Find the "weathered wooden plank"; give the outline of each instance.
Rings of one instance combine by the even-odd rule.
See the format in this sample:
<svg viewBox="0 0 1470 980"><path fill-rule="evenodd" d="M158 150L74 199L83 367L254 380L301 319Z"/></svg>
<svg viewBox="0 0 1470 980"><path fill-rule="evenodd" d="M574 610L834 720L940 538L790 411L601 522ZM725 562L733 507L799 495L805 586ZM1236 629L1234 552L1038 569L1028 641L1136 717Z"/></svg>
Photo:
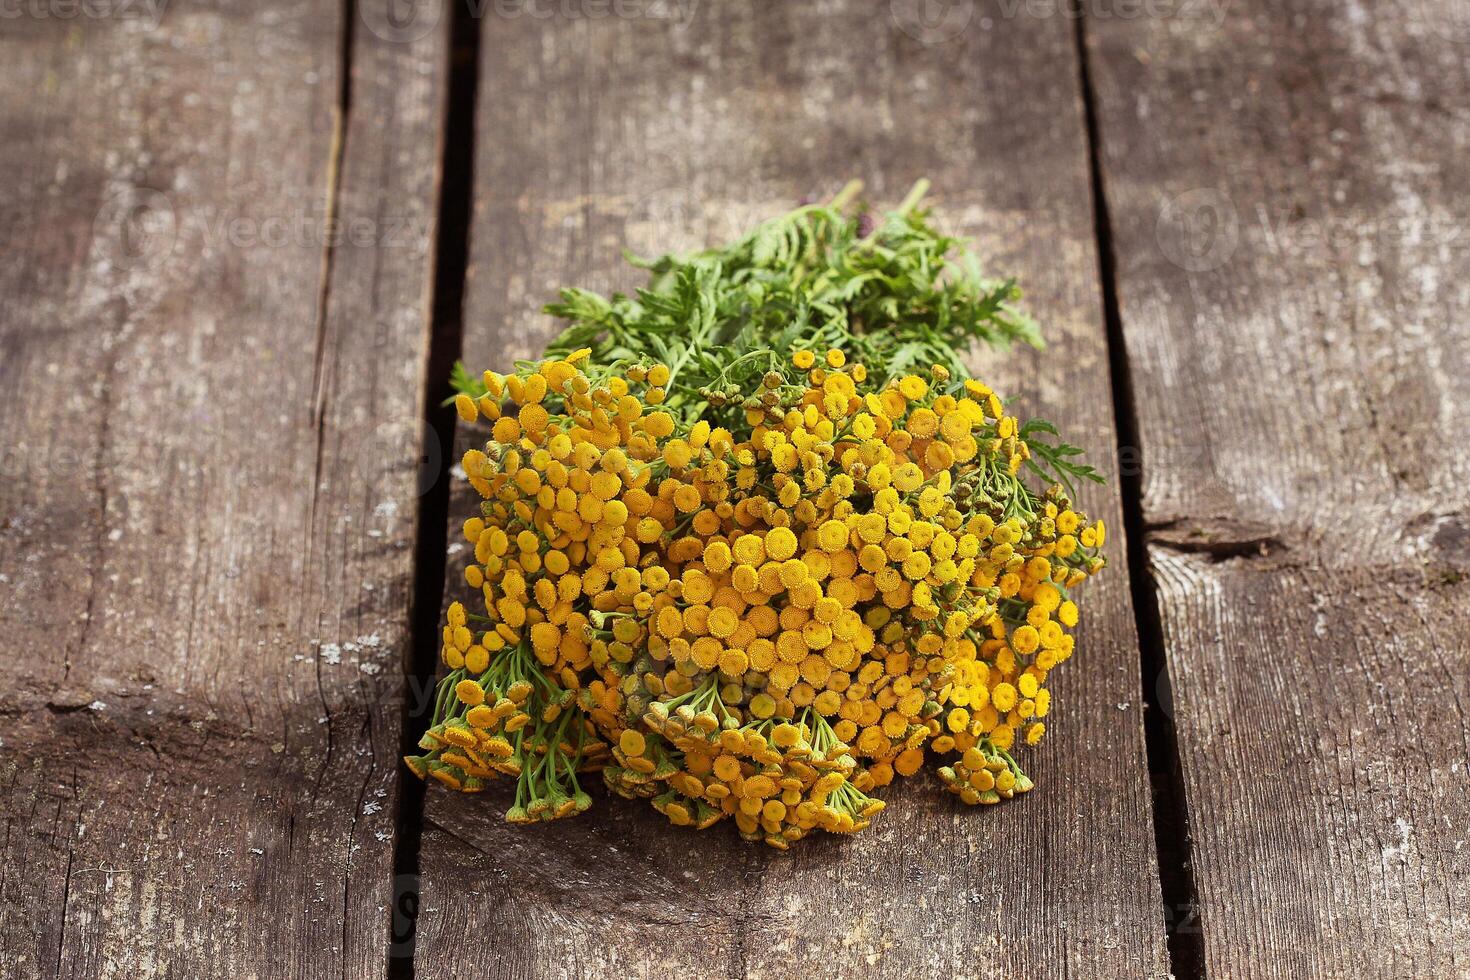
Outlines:
<svg viewBox="0 0 1470 980"><path fill-rule="evenodd" d="M331 5L275 2L255 4L169 3L161 20L10 17L0 41L0 73L10 94L0 115L4 262L0 267L0 437L6 468L0 491L0 973L7 977L376 976L386 973L400 695L403 685L419 411L444 64L442 32L393 44L358 26L353 49L352 112L340 118L341 10Z"/></svg>
<svg viewBox="0 0 1470 980"><path fill-rule="evenodd" d="M848 176L863 176L877 199L892 205L920 175L932 178L947 216L1002 268L1022 274L1056 343L1046 360L1015 354L997 373L1109 461L1114 441L1090 208L1085 135L1070 22L1060 19L968 24L927 46L896 27L889 3L847 2L815 6L759 4L699 5L693 21L494 17L484 22L476 210L464 349L471 364L499 366L536 353L553 326L536 311L560 284L629 287L618 253L695 246L732 235L809 193L834 193ZM1137 654L1125 572L1120 564L1091 590L1082 659L1065 679L1060 728L1034 765L1040 789L1022 801L985 813L950 804L931 776L887 792L891 805L871 829L849 841L810 838L783 856L739 841L730 828L680 832L644 805L600 796L593 813L546 828L515 828L500 822L505 800L494 793L467 799L431 789L421 859L425 883L416 964L427 975L643 975L692 970L704 975L1003 975L1158 976L1167 973L1140 720ZM1115 485L1088 493L1088 503L1119 527Z"/></svg>
<svg viewBox="0 0 1470 980"><path fill-rule="evenodd" d="M1462 976L1470 971L1470 803L1466 575L1470 567L1470 468L1460 446L1470 428L1470 304L1464 234L1470 208L1463 6L1444 2L1351 6L1251 1L1222 6L1218 26L1187 16L1088 21L1100 100L1106 186L1115 225L1119 299L1143 449L1144 513L1170 668L1194 849L1207 973L1221 977Z"/></svg>

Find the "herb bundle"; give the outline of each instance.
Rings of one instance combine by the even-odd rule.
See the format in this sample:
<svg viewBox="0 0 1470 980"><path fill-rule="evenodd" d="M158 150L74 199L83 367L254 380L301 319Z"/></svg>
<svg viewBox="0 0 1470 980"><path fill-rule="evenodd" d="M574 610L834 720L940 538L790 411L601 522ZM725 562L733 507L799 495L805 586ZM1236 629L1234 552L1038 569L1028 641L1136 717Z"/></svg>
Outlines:
<svg viewBox="0 0 1470 980"><path fill-rule="evenodd" d="M875 792L936 756L942 783L967 803L993 803L1033 787L1012 753L1042 738L1051 705L1048 674L1071 655L1079 613L1072 590L1103 567L1104 527L1073 508L1076 480L1098 478L1046 421L1020 422L987 385L967 377L961 354L975 341L1041 343L1013 282L986 280L963 243L934 231L920 206L924 185L878 222L853 205L858 188L767 222L727 247L640 262L650 281L632 297L568 289L546 311L569 322L540 363L520 363L510 375L455 369L456 406L463 421L489 423L488 441L465 455L462 468L483 501L463 531L475 554L463 572L476 610L452 603L443 632L444 675L433 721L409 767L452 788L474 792L501 774L516 782L508 820L531 822L569 816L591 805L583 782L594 772L618 795L646 798L674 824L707 827L730 816L744 836L783 848L813 830L860 831L883 805Z"/></svg>

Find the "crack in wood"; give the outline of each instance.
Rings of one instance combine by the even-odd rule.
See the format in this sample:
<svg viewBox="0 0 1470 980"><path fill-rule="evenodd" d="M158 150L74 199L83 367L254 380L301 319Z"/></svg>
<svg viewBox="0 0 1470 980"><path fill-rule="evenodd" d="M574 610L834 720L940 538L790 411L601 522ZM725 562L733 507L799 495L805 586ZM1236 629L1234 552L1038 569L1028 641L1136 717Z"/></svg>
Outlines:
<svg viewBox="0 0 1470 980"><path fill-rule="evenodd" d="M1140 652L1140 680L1145 707L1144 726L1152 793L1154 827L1161 900L1172 976L1181 980L1205 980L1204 936L1192 859L1192 845L1177 737L1171 717L1159 702L1159 688L1168 686L1169 667L1162 631L1160 609L1146 555L1147 531L1142 514L1142 479L1139 467L1120 467L1128 572ZM1127 358L1127 348L1117 292L1117 274L1110 213L1101 161L1101 142L1095 92L1088 52L1086 14L1080 12L1074 23L1080 88L1084 106L1095 230L1119 458L1123 458L1128 447L1141 447L1137 410Z"/></svg>
<svg viewBox="0 0 1470 980"><path fill-rule="evenodd" d="M437 623L445 583L450 459L455 436L456 414L442 402L449 393L447 378L462 349L463 301L468 264L474 176L476 98L479 84L480 20L465 6L455 4L447 28L449 37L445 71L448 77L440 150L440 176L433 258L433 292L424 366L421 461L437 467L430 486L424 487L425 474L421 474L419 505L416 520L407 684L414 695L403 700L400 754L412 754L428 722L433 699L417 695L433 688L438 660ZM419 850L424 828L425 787L420 780L405 777L401 767L392 869L393 886L388 953L388 977L414 977ZM407 911L406 935L399 936L400 887L407 882L416 894Z"/></svg>
<svg viewBox="0 0 1470 980"><path fill-rule="evenodd" d="M1145 541L1150 547L1162 547L1178 553L1207 555L1216 563L1235 558L1247 559L1266 558L1289 548L1282 536L1261 525L1224 518L1174 518L1169 520L1145 522L1142 527Z"/></svg>

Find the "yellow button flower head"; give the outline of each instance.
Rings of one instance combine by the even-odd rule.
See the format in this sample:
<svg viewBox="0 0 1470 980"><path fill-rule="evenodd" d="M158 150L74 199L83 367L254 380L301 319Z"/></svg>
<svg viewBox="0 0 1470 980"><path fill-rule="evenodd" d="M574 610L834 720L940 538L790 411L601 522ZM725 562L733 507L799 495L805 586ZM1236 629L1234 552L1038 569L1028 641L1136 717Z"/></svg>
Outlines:
<svg viewBox="0 0 1470 980"><path fill-rule="evenodd" d="M925 396L928 390L928 384L921 378L914 375L908 375L901 379L898 384L899 391L905 399L911 402L917 401Z"/></svg>
<svg viewBox="0 0 1470 980"><path fill-rule="evenodd" d="M774 527L767 533L765 541L765 549L768 556L773 560L784 561L790 558L795 554L798 544L795 534L787 527Z"/></svg>

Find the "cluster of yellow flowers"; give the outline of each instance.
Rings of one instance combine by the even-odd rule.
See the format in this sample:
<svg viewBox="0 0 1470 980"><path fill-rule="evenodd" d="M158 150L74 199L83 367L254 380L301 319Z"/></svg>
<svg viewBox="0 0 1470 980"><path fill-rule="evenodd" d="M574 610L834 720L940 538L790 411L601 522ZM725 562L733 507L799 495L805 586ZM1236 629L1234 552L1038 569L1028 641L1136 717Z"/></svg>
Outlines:
<svg viewBox="0 0 1470 980"><path fill-rule="evenodd" d="M883 805L872 792L921 768L928 753L953 759L938 770L945 785L967 803L993 803L1033 787L1011 754L1017 742L1037 743L1050 710L1049 672L1071 655L1078 610L1069 592L1101 567L1104 528L1075 510L1059 486L1037 495L1019 477L1030 451L1019 424L989 387L936 368L876 385L838 349L821 356L801 350L722 416L729 428L662 409L670 369L658 364L600 373L582 351L506 376L485 372L486 395L457 397L459 416L491 423L491 440L463 457L463 470L484 501L463 532L475 551L464 578L483 598L483 614L452 604L442 639L446 667L433 723L410 767L455 789L474 791L499 772L518 780L510 821L553 819L581 811L591 803L577 778L595 770L621 796L646 797L674 824L706 827L730 815L744 836L782 848L814 829L860 831Z"/></svg>

